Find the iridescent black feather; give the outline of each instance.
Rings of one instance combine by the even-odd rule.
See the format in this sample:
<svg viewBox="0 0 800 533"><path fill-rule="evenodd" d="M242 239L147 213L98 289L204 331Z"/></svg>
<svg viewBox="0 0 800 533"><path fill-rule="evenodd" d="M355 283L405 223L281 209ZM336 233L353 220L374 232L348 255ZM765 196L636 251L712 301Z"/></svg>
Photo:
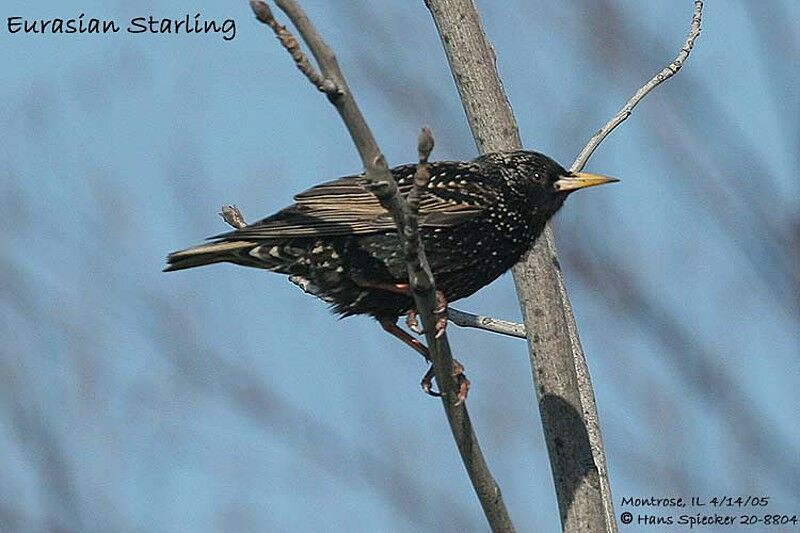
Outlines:
<svg viewBox="0 0 800 533"><path fill-rule="evenodd" d="M169 254L167 271L220 262L229 262L286 274L309 291L332 304L334 311L343 315L368 314L377 318L396 317L413 308L413 298L375 286L407 282L406 266L392 219L370 192L365 189L363 176L351 176L318 185L296 196L296 203L271 216L243 228L210 238L214 242ZM551 159L536 152L519 151L484 155L468 162L435 162L430 164L430 182L421 196L419 216L420 233L437 286L449 302L468 296L509 270L532 245L542 231L547 220L560 208L569 191L558 191L557 181L571 174ZM407 195L413 184L415 165L402 165L391 170L402 194Z"/></svg>

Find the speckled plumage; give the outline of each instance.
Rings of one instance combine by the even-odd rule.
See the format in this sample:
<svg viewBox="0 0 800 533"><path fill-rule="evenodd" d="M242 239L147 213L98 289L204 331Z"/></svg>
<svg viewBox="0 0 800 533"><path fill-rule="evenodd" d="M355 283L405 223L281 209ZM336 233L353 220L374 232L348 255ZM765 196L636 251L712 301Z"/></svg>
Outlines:
<svg viewBox="0 0 800 533"><path fill-rule="evenodd" d="M378 318L395 318L413 308L413 298L378 286L407 283L406 268L393 221L374 196L363 187L363 176L350 176L319 185L295 197L296 203L254 224L211 238L214 242L170 254L167 270L176 270L220 262L263 268L290 276L292 280L332 305L334 311L343 315L368 314ZM421 236L437 286L449 302L471 295L510 269L531 246L542 231L547 220L559 209L570 190L559 191L556 181L572 175L550 158L530 150L485 155L468 162L435 162L430 164L430 182L421 197L419 220ZM401 192L406 195L413 185L415 165L402 165L391 170Z"/></svg>

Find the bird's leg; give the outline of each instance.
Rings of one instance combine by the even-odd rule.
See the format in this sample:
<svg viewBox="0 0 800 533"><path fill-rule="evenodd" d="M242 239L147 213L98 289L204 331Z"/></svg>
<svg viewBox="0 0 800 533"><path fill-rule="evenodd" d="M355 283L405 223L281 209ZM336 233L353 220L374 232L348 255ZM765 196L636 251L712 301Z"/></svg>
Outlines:
<svg viewBox="0 0 800 533"><path fill-rule="evenodd" d="M430 355L428 349L423 343L416 339L397 325L396 320L387 317L383 317L378 320L383 329L388 333L397 338L423 356L428 363L431 363ZM456 360L453 360L453 374L456 379L458 388L456 405L463 403L467 397L470 385L470 381L466 378L463 365ZM441 393L433 390L432 383L434 375L433 367L432 365L423 377L421 383L424 392L432 396L441 396Z"/></svg>
<svg viewBox="0 0 800 533"><path fill-rule="evenodd" d="M383 290L390 292L407 296L411 296L411 289L409 284L405 283L389 283L379 282L375 283L371 282L359 281L357 283L360 287L367 288L371 288ZM418 314L415 309L410 309L406 315L406 326L417 334L422 334L423 332L419 325Z"/></svg>
<svg viewBox="0 0 800 533"><path fill-rule="evenodd" d="M443 293L437 290L436 293L436 307L434 310L436 317L435 329L436 333L436 338L440 338L445 332L448 320L448 303ZM406 314L406 325L413 331L418 334L424 333L424 329L420 329L417 310L412 308Z"/></svg>
<svg viewBox="0 0 800 533"><path fill-rule="evenodd" d="M397 294L409 296L411 295L411 289L409 283L372 282L359 280L355 283L362 288L371 288L383 290Z"/></svg>
<svg viewBox="0 0 800 533"><path fill-rule="evenodd" d="M427 347L397 325L395 320L385 317L379 318L379 323L386 332L397 338L423 356L428 363L431 363L429 352ZM421 385L425 393L434 396L441 396L438 392L432 390L432 365L431 368L425 375L422 380Z"/></svg>
<svg viewBox="0 0 800 533"><path fill-rule="evenodd" d="M428 349L423 343L416 339L406 331L399 327L394 319L386 317L383 317L378 320L383 329L388 333L397 338L423 356L427 362L431 362Z"/></svg>
<svg viewBox="0 0 800 533"><path fill-rule="evenodd" d="M437 289L436 292L436 307L434 311L436 315L436 321L435 326L436 334L436 338L440 338L445 333L448 321L447 311L448 305L447 299L443 292ZM407 283L383 283L359 282L358 285L365 288L374 288L408 296L411 296L411 286ZM417 319L418 313L414 308L406 314L406 324L414 332L421 334L423 332L419 328L419 324Z"/></svg>
<svg viewBox="0 0 800 533"><path fill-rule="evenodd" d="M432 363L428 370L424 375L421 381L421 386L424 392L432 396L440 397L441 393L437 391L432 390L432 386L433 378L435 377L433 364Z"/></svg>

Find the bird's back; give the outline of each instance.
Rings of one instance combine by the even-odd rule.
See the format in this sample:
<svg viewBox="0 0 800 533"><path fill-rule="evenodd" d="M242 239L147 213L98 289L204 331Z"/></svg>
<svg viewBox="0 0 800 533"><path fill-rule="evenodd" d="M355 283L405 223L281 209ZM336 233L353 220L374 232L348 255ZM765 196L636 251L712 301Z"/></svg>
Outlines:
<svg viewBox="0 0 800 533"><path fill-rule="evenodd" d="M171 254L169 271L222 261L263 268L292 276L313 293L331 303L336 311L346 315L366 313L376 316L397 316L414 306L410 296L376 288L384 284L406 283L406 265L392 219L364 184L363 176L350 176L319 185L295 196L296 203L254 224L216 237L216 242ZM527 175L541 170L542 162L558 166L551 160L532 151L486 155L468 162L436 162L430 164L430 181L422 192L419 215L420 233L437 286L450 302L470 295L508 270L531 245L551 213L545 212L530 185ZM402 165L391 170L402 194L407 195L413 185L416 165Z"/></svg>

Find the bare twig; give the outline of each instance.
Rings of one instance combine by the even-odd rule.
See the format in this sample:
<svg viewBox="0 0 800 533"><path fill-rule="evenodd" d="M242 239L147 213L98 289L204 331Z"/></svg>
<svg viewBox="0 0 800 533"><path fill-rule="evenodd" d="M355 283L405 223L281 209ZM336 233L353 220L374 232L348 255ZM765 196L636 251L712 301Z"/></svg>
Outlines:
<svg viewBox="0 0 800 533"><path fill-rule="evenodd" d="M423 127L418 138L418 152L419 162L415 174L413 187L407 198L407 203L411 212L416 216L418 212L421 191L426 187L430 179L430 175L428 167L428 159L434 146L434 140L431 132L428 127Z"/></svg>
<svg viewBox="0 0 800 533"><path fill-rule="evenodd" d="M247 225L241 212L237 206L233 205L227 205L222 207L220 213L218 213L223 219L224 221L235 229L242 229Z"/></svg>
<svg viewBox="0 0 800 533"><path fill-rule="evenodd" d="M626 103L615 116L610 119L605 125L594 134L573 163L570 170L576 172L581 171L594 151L613 130L630 116L635 106L653 89L677 73L681 68L688 57L701 30L703 0L695 0L695 6L690 29L684 44L674 61L664 68L640 88L636 92Z"/></svg>
<svg viewBox="0 0 800 533"><path fill-rule="evenodd" d="M336 95L340 92L335 83L319 74L302 51L299 44L293 34L287 30L285 26L279 24L274 17L270 8L265 2L251 1L250 5L258 20L271 28L283 46L289 53L298 68L309 80L320 91L330 95Z"/></svg>
<svg viewBox="0 0 800 533"><path fill-rule="evenodd" d="M453 370L453 361L446 335L437 336L434 311L437 306L434 281L419 236L416 217L400 194L386 162L349 89L335 57L297 2L293 0L275 0L276 4L290 19L315 57L323 79L332 81L338 91L325 93L339 113L352 138L364 165L367 186L393 218L406 256L409 278L417 310L425 329L437 382L449 423L465 466L493 532L514 530L497 485L484 459L464 404L457 405L457 385ZM432 135L423 133L419 141L420 162L418 174L421 182L425 177L428 156L433 146ZM251 0L251 5L259 20L267 24L275 31L286 29L263 20L264 2ZM300 48L289 50L298 66L305 65Z"/></svg>
<svg viewBox="0 0 800 533"><path fill-rule="evenodd" d="M525 328L524 324L485 316L477 315L462 311L449 307L448 310L448 316L449 320L458 326L481 329L492 332L509 336L520 338L526 338Z"/></svg>
<svg viewBox="0 0 800 533"><path fill-rule="evenodd" d="M418 293L431 292L434 286L433 275L429 268L419 236L418 221L418 214L421 190L427 185L430 178L427 162L434 145L434 141L431 131L425 126L421 131L418 138L418 153L419 161L416 168L413 187L406 200L407 208L404 213L404 220L402 226L398 225L398 230L404 232L404 244L406 259L408 263L410 280L413 290ZM418 309L418 314L422 312Z"/></svg>
<svg viewBox="0 0 800 533"><path fill-rule="evenodd" d="M352 138L365 168L367 181L375 186L374 192L386 209L393 213L401 211L400 206L392 201L397 197L396 186L374 137L352 95L340 69L335 55L322 38L301 7L295 0L275 0L276 5L287 15L299 32L317 62L322 77L328 80L336 86L337 90L326 94L340 115ZM251 0L250 4L259 19L259 13L264 11L265 2L258 0Z"/></svg>
<svg viewBox="0 0 800 533"><path fill-rule="evenodd" d="M457 400L458 385L453 370L453 360L447 336L437 331L437 318L434 313L438 306L432 275L419 239L416 215L408 208L406 216L404 248L409 269L409 278L413 288L416 307L424 329L439 389L442 393L442 402L462 459L491 529L497 532L513 532L514 528L504 504L500 489L489 470L472 427L470 418L465 405ZM433 139L429 131L423 130L417 143L420 159L415 177L414 195L419 196L419 190L427 180L427 158L433 147Z"/></svg>

